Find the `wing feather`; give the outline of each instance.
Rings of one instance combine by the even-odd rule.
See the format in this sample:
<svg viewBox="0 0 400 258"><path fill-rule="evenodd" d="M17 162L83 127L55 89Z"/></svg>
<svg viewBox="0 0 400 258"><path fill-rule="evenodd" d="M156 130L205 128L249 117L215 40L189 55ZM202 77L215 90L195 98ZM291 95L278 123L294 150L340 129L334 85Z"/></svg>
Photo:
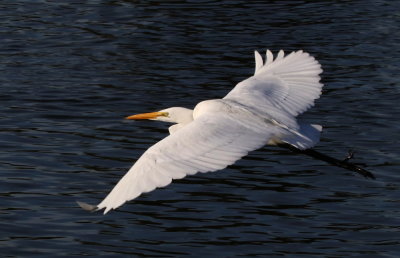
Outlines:
<svg viewBox="0 0 400 258"><path fill-rule="evenodd" d="M270 115L278 121L289 126L297 126L292 118L303 112L314 105L314 100L320 96L323 84L321 84L319 75L322 71L320 64L312 56L300 50L285 56L283 51L280 50L274 62L272 54L268 49L266 56L266 62L263 66L256 69L255 75L239 83L224 99L232 100Z"/></svg>
<svg viewBox="0 0 400 258"><path fill-rule="evenodd" d="M255 53L255 74L256 74L258 70L262 67L263 67L263 60L261 56L258 51L253 52Z"/></svg>
<svg viewBox="0 0 400 258"><path fill-rule="evenodd" d="M109 194L97 207L99 210L105 208L105 213L120 206L124 203L137 197L142 193L151 191L158 187L162 187L171 183L172 179L179 179L198 172L207 172L222 169L233 163L251 151L261 147L266 144L269 138L276 130L273 126L266 124L262 131L260 125L252 125L248 118L243 116L239 117L233 117L239 114L221 114L201 116L178 131L168 136L148 149L117 184ZM234 122L247 119L249 123Z"/></svg>
<svg viewBox="0 0 400 258"><path fill-rule="evenodd" d="M267 50L266 53L266 61L265 65L268 65L272 63L273 61L273 55L271 51L269 50Z"/></svg>

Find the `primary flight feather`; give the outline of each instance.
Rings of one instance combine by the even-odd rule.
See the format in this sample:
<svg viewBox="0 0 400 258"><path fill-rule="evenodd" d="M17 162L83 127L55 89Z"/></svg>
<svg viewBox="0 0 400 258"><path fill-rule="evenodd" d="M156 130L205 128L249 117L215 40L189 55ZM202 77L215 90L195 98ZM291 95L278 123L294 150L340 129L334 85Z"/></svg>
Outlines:
<svg viewBox="0 0 400 258"><path fill-rule="evenodd" d="M122 178L102 202L95 206L80 202L79 205L86 210L98 210L105 209L104 214L111 210L116 208L146 192L168 185L174 179L179 179L200 172L208 172L222 169L232 164L250 152L267 144L274 145L282 143L287 143L301 150L313 147L319 140L321 126L302 123L296 120L296 116L310 108L321 93L322 86L319 75L322 71L320 64L310 54L300 51L293 52L286 56L281 49L274 60L272 52L267 49L265 63L259 53L255 51L256 66L254 75L238 84L222 99L208 100L198 103L193 110L179 107L174 107L151 113L130 116L126 119L149 119L175 123L168 129L171 134L148 149Z"/></svg>

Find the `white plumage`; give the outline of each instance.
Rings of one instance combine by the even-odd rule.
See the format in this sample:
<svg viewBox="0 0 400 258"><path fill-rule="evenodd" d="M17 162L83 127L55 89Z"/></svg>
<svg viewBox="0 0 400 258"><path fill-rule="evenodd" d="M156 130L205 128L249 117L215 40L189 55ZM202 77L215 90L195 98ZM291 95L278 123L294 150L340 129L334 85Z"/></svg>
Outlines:
<svg viewBox="0 0 400 258"><path fill-rule="evenodd" d="M254 76L241 82L222 99L202 101L193 110L182 108L171 108L152 113L128 117L128 119L151 119L177 123L169 128L171 134L148 149L118 183L102 202L96 206L80 203L83 208L94 210L105 209L104 214L137 197L141 194L170 184L173 179L179 179L200 172L220 170L232 164L250 151L260 148L266 144L274 144L282 142L286 142L300 149L305 149L314 146L319 140L321 126L297 123L296 116L305 111L314 104L314 100L320 96L322 86L319 75L322 71L320 65L312 56L302 51L297 51L285 56L281 49L274 61L272 53L267 49L265 64L259 52L255 52L256 67Z"/></svg>

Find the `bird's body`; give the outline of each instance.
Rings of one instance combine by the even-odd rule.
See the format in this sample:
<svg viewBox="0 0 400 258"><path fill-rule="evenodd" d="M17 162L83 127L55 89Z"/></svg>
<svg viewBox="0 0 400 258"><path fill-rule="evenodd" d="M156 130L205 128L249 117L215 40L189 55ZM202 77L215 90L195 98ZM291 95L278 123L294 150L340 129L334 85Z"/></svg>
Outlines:
<svg viewBox="0 0 400 258"><path fill-rule="evenodd" d="M256 70L253 76L241 82L222 99L208 100L200 102L193 110L178 107L165 109L157 112L131 116L127 119L151 119L175 123L169 129L170 135L148 149L132 167L102 202L96 206L92 206L81 203L86 209L105 209L104 214L141 194L168 185L174 179L179 179L198 172L205 172L219 170L224 168L246 155L251 151L262 147L267 144L273 145L285 143L301 150L311 148L318 142L322 126L306 124L296 120L296 116L306 110L314 104L314 100L320 96L322 86L319 75L322 71L319 63L308 54L301 51L293 52L285 57L283 51L279 52L275 60L271 52L267 51L265 64L259 53L255 51L256 63Z"/></svg>

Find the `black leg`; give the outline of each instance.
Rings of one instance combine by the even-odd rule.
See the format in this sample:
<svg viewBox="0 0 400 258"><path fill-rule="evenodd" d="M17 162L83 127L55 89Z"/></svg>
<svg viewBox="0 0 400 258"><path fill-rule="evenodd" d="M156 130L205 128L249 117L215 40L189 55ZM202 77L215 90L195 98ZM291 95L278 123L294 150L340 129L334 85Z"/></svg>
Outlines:
<svg viewBox="0 0 400 258"><path fill-rule="evenodd" d="M297 153L301 153L326 162L330 164L350 170L358 173L363 176L367 178L375 179L375 176L370 172L348 161L354 156L354 152L353 151L349 151L349 155L343 160L339 160L321 153L313 149L311 149L301 150L291 145L284 143L278 144L279 147L285 148Z"/></svg>

